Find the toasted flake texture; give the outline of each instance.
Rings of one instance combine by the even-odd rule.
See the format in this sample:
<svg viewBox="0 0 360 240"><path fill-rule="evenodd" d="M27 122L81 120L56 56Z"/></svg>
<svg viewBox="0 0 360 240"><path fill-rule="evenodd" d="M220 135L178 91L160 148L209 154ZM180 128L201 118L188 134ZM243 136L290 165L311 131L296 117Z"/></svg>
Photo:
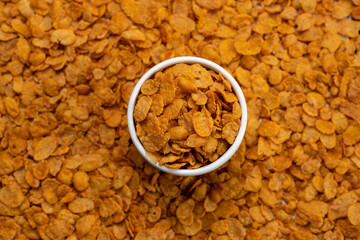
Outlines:
<svg viewBox="0 0 360 240"><path fill-rule="evenodd" d="M35 147L34 152L34 159L38 161L41 160L43 160L49 157L55 150L57 146L57 139L54 135L43 138L39 141Z"/></svg>
<svg viewBox="0 0 360 240"><path fill-rule="evenodd" d="M152 102L152 98L147 96L141 96L138 101L134 108L134 117L135 121L140 122L144 120L146 118L151 106Z"/></svg>
<svg viewBox="0 0 360 240"><path fill-rule="evenodd" d="M145 149L150 152L155 152L160 150L167 142L167 137L161 134L155 133L153 133L141 138L142 139L140 139L143 144Z"/></svg>
<svg viewBox="0 0 360 240"><path fill-rule="evenodd" d="M360 23L360 0L233 1L229 0L91 0L87 1L39 0L3 0L0 4L0 239L207 239L219 240L322 239L359 239L360 153ZM162 62L180 56L198 56L212 61L223 67L239 84L246 99L248 118L244 139L234 155L226 164L208 174L191 177L178 177L154 169L136 149L130 137L126 115L130 97L137 82L149 69ZM215 163L230 147L242 122L242 110L231 84L211 68L187 62L170 66L151 76L141 88L137 100L141 100L134 115L137 135L147 150L147 155L156 163L172 169L194 169Z"/></svg>
<svg viewBox="0 0 360 240"><path fill-rule="evenodd" d="M206 113L202 111L203 112L196 112L193 116L193 120L192 120L195 131L198 135L202 137L206 137L210 135L212 131L213 123L213 121L211 117Z"/></svg>
<svg viewBox="0 0 360 240"><path fill-rule="evenodd" d="M191 19L185 15L180 13L178 13L169 16L169 21L170 25L174 28L174 30L182 34L188 34L192 32L195 28L195 22Z"/></svg>
<svg viewBox="0 0 360 240"><path fill-rule="evenodd" d="M74 43L76 39L76 35L75 35L73 30L71 29L58 29L54 31L53 31L50 38L50 41L64 45L70 45Z"/></svg>

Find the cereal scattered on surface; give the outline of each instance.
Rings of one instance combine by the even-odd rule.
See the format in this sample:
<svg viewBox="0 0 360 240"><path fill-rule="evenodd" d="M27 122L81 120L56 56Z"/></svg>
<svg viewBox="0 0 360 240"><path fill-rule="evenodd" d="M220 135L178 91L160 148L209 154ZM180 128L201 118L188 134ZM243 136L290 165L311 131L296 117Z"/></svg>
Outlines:
<svg viewBox="0 0 360 240"><path fill-rule="evenodd" d="M144 0L101 0L79 1L13 0L0 3L0 239L162 239L187 240L212 239L217 240L298 239L358 239L360 234L359 210L360 182L360 37L360 0L289 0L253 0L182 0L166 1ZM238 81L246 97L248 108L248 125L243 143L230 161L220 169L199 177L179 177L159 172L144 160L131 142L127 126L126 112L129 99L136 82L149 68L166 59L190 55L209 59L226 68ZM141 92L148 100L136 117L143 120L138 133L150 132L149 147L169 153L165 162L176 162L183 154L189 163L201 162L204 152L209 152L209 161L217 159L231 145L234 122L242 116L227 83L201 68L179 65L173 72L143 86ZM192 124L194 111L180 114L184 106L197 108L197 118L207 122L207 112L214 116L212 134ZM188 148L182 142L200 151L192 155L187 154ZM183 167L183 163L168 163L169 167ZM194 80L178 76L186 71ZM227 126L225 133L217 130L219 125ZM170 126L167 137L162 137L167 130L162 126ZM185 95L190 97L186 102L180 99ZM181 141L170 146L169 141ZM211 91L197 92L210 87ZM234 104L231 110L226 102Z"/></svg>

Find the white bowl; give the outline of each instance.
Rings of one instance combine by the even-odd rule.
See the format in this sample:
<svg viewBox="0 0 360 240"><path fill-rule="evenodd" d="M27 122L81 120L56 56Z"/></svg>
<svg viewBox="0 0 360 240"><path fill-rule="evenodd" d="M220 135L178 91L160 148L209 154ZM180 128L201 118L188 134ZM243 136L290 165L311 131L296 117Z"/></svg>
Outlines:
<svg viewBox="0 0 360 240"><path fill-rule="evenodd" d="M245 133L247 122L247 107L244 95L238 83L224 68L213 62L202 58L186 56L184 57L177 57L161 62L153 67L142 76L134 88L129 101L127 113L127 117L128 127L132 141L139 152L151 165L158 169L168 173L180 176L194 176L208 173L220 167L228 161L232 157L239 147L243 139ZM184 63L193 64L197 63L209 69L222 74L231 84L234 92L239 100L242 112L241 123L237 136L234 142L226 152L215 161L211 163L196 169L172 169L156 163L147 155L145 150L138 138L136 132L133 115L135 102L143 83L157 72L179 63Z"/></svg>

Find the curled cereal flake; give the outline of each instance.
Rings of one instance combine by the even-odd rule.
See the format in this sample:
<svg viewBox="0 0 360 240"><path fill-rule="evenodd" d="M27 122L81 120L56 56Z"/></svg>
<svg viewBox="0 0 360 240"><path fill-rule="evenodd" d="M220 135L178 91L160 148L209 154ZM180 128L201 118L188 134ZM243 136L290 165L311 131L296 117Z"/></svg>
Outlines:
<svg viewBox="0 0 360 240"><path fill-rule="evenodd" d="M350 191L350 192L342 194L332 201L329 205L328 212L328 216L330 220L334 220L338 218L345 217L347 216L348 210L351 205L355 204L358 200L358 196L352 191Z"/></svg>
<svg viewBox="0 0 360 240"><path fill-rule="evenodd" d="M115 108L111 109L110 108L108 109L104 109L103 113L103 117L107 126L112 127L117 127L121 124L122 116L122 115L119 109Z"/></svg>
<svg viewBox="0 0 360 240"><path fill-rule="evenodd" d="M144 25L145 27L149 27L150 28L155 24L156 16L156 11L158 8L155 2L154 1L140 0L142 1L134 0L124 0L126 1L121 1L121 7L125 13L133 22Z"/></svg>
<svg viewBox="0 0 360 240"><path fill-rule="evenodd" d="M319 109L325 106L325 101L324 97L320 94L315 92L311 92L306 95L306 99L309 104L317 109Z"/></svg>
<svg viewBox="0 0 360 240"><path fill-rule="evenodd" d="M341 36L335 33L328 33L324 35L324 38L322 42L322 46L327 48L331 51L329 52L334 52L338 49L342 42Z"/></svg>
<svg viewBox="0 0 360 240"><path fill-rule="evenodd" d="M1 216L0 219L0 224L2 227L0 231L0 233L3 239L14 239L16 235L20 228L18 225L12 218L4 216Z"/></svg>
<svg viewBox="0 0 360 240"><path fill-rule="evenodd" d="M349 126L345 131L343 134L343 140L345 145L353 145L360 141L360 124L358 123L354 123L354 124Z"/></svg>
<svg viewBox="0 0 360 240"><path fill-rule="evenodd" d="M316 119L315 125L318 131L319 130L321 133L326 134L333 134L335 131L336 127L332 122L326 121L319 119L317 121Z"/></svg>
<svg viewBox="0 0 360 240"><path fill-rule="evenodd" d="M192 93L196 93L198 90L197 85L196 87L195 82L193 78L187 77L187 75L185 76L178 76L180 77L176 78L176 81L178 81L178 84L181 89L186 92Z"/></svg>
<svg viewBox="0 0 360 240"><path fill-rule="evenodd" d="M229 228L228 233L231 239L240 239L244 238L246 234L246 230L245 229L238 219L233 218L229 218L228 221Z"/></svg>
<svg viewBox="0 0 360 240"><path fill-rule="evenodd" d="M79 120L83 120L83 121L88 119L89 118L89 114L87 110L88 109L86 109L82 107L77 106L72 109L72 113L73 117Z"/></svg>
<svg viewBox="0 0 360 240"><path fill-rule="evenodd" d="M56 137L52 135L41 139L36 145L34 151L34 159L38 161L43 160L47 158L54 152L57 147L57 139Z"/></svg>
<svg viewBox="0 0 360 240"><path fill-rule="evenodd" d="M324 190L325 196L329 199L330 199L334 198L337 192L337 189L338 185L332 173L328 173L325 177L324 182Z"/></svg>
<svg viewBox="0 0 360 240"><path fill-rule="evenodd" d="M83 213L91 210L94 209L94 204L93 200L86 198L76 198L75 200L70 203L69 204L69 210L74 213Z"/></svg>
<svg viewBox="0 0 360 240"><path fill-rule="evenodd" d="M226 220L221 220L217 221L211 224L211 231L214 233L219 234L221 234L219 235L224 234L228 232L228 221Z"/></svg>
<svg viewBox="0 0 360 240"><path fill-rule="evenodd" d="M359 216L360 212L360 203L357 203L350 205L347 212L347 216L349 220L352 225L358 225L360 224L360 220Z"/></svg>
<svg viewBox="0 0 360 240"><path fill-rule="evenodd" d="M192 121L195 131L198 135L202 137L206 137L210 135L212 131L214 123L213 124L213 119L211 118L210 113L206 110L201 110L203 111L194 113Z"/></svg>
<svg viewBox="0 0 360 240"><path fill-rule="evenodd" d="M95 223L98 218L98 216L91 214L81 217L77 222L76 221L75 227L77 234L81 237L88 233L91 229L91 228Z"/></svg>
<svg viewBox="0 0 360 240"><path fill-rule="evenodd" d="M355 120L360 119L360 107L357 105L346 101L342 101L340 105L340 112L349 117Z"/></svg>
<svg viewBox="0 0 360 240"><path fill-rule="evenodd" d="M233 106L232 113L233 114L240 119L242 114L241 108L239 102L234 102Z"/></svg>
<svg viewBox="0 0 360 240"><path fill-rule="evenodd" d="M124 39L128 40L137 41L144 41L146 40L146 36L145 35L142 31L136 28L130 28L122 33L121 35Z"/></svg>
<svg viewBox="0 0 360 240"><path fill-rule="evenodd" d="M233 44L233 39L224 39L220 44L219 48L219 52L221 56L221 60L222 64L229 64L236 56L237 55ZM230 32L225 33L217 32L218 35L219 33L222 37L223 36L227 34L232 35L233 33L233 29L232 29L228 31ZM219 28L218 31L220 30ZM223 26L225 26L224 24Z"/></svg>
<svg viewBox="0 0 360 240"><path fill-rule="evenodd" d="M113 180L113 184L115 189L119 189L129 182L132 177L134 173L134 171L132 167L128 166L124 166L117 171L115 176Z"/></svg>
<svg viewBox="0 0 360 240"><path fill-rule="evenodd" d="M166 117L169 121L173 119L175 119L179 117L180 111L184 104L184 101L181 99L176 99L164 109L163 114L162 116Z"/></svg>
<svg viewBox="0 0 360 240"><path fill-rule="evenodd" d="M305 13L306 12L313 13L315 11L316 5L316 0L301 0L300 3L301 6Z"/></svg>
<svg viewBox="0 0 360 240"><path fill-rule="evenodd" d="M91 154L85 155L83 157L83 162L79 168L82 171L89 172L87 171L92 171L100 167L105 164L105 161L103 156L97 153L93 153L95 154Z"/></svg>
<svg viewBox="0 0 360 240"><path fill-rule="evenodd" d="M255 74L251 76L252 84L252 88L255 94L257 94L261 96L264 96L268 94L269 90L269 86L266 81L261 75Z"/></svg>
<svg viewBox="0 0 360 240"><path fill-rule="evenodd" d="M194 75L195 83L196 87L201 88L206 88L212 85L213 81L213 80L210 74L205 68L198 64L193 64L195 65L191 65L191 70Z"/></svg>
<svg viewBox="0 0 360 240"><path fill-rule="evenodd" d="M172 147L171 152L172 152L176 154L181 154L182 152L187 153L185 152L190 152L191 150L191 148L183 147L178 144L179 143L174 143L172 144L171 145L171 149Z"/></svg>
<svg viewBox="0 0 360 240"><path fill-rule="evenodd" d="M185 234L185 235L189 236L193 236L195 235L201 230L202 226L202 221L199 219L194 219L193 223L190 225L183 225L182 228Z"/></svg>
<svg viewBox="0 0 360 240"><path fill-rule="evenodd" d="M162 120L164 121L164 122L162 122L161 123L160 118L156 117L153 113L149 113L147 118L142 122L141 123L139 130L143 130L144 132L148 134L151 133L158 133L163 132L162 126L160 125L165 122L164 120L168 120L166 118Z"/></svg>
<svg viewBox="0 0 360 240"><path fill-rule="evenodd" d="M304 31L310 29L310 27L314 26L315 25L316 17L309 13L303 13L296 18L296 22L298 26L298 31Z"/></svg>
<svg viewBox="0 0 360 240"><path fill-rule="evenodd" d="M244 187L247 191L249 191L256 192L260 190L261 186L261 182L262 178L260 170L258 166L255 166L250 173L248 173Z"/></svg>
<svg viewBox="0 0 360 240"><path fill-rule="evenodd" d="M255 55L261 52L261 47L253 43L246 41L236 41L234 44L234 46L236 50L239 54L248 56L251 55Z"/></svg>
<svg viewBox="0 0 360 240"><path fill-rule="evenodd" d="M324 202L316 200L314 200L310 202L299 201L297 207L298 207L298 211L310 217L319 217L324 218L328 211L328 204Z"/></svg>
<svg viewBox="0 0 360 240"><path fill-rule="evenodd" d="M8 207L13 208L19 207L23 201L24 200L24 196L19 187L20 186L14 185L10 186L5 186L0 189L0 201Z"/></svg>
<svg viewBox="0 0 360 240"><path fill-rule="evenodd" d="M176 210L176 216L180 222L181 223L184 225L188 226L192 224L193 224L193 210L195 206L195 202L193 199L189 198L189 199L180 204Z"/></svg>
<svg viewBox="0 0 360 240"><path fill-rule="evenodd" d="M73 29L71 28L69 29L58 29L53 31L51 35L50 40L52 42L59 43L66 46L69 45L73 44L76 40L76 36Z"/></svg>
<svg viewBox="0 0 360 240"><path fill-rule="evenodd" d="M200 6L206 9L210 10L214 10L218 9L222 6L223 2L222 0L213 0L215 1L209 0L196 0L196 3Z"/></svg>
<svg viewBox="0 0 360 240"><path fill-rule="evenodd" d="M205 12L201 14L197 23L196 27L199 32L200 33L206 36L210 36L215 34L218 27L218 20L216 16L216 15Z"/></svg>
<svg viewBox="0 0 360 240"><path fill-rule="evenodd" d="M13 98L9 97L5 97L4 102L5 108L7 112L11 117L15 117L18 116L20 110L19 109L19 103Z"/></svg>
<svg viewBox="0 0 360 240"><path fill-rule="evenodd" d="M269 137L274 137L280 132L280 128L278 124L272 121L266 120L268 119L263 119L257 131L260 136Z"/></svg>
<svg viewBox="0 0 360 240"><path fill-rule="evenodd" d="M148 221L154 223L154 222L158 222L161 216L161 212L162 212L160 207L158 206L154 206L149 209L149 212L147 216Z"/></svg>
<svg viewBox="0 0 360 240"><path fill-rule="evenodd" d="M129 22L126 16L122 12L118 12L112 16L110 21L109 30L110 31L115 34L120 34L124 31L129 27Z"/></svg>
<svg viewBox="0 0 360 240"><path fill-rule="evenodd" d="M5 175L11 173L14 169L14 164L13 157L6 151L1 151L0 154L0 160L1 158L0 165L0 175Z"/></svg>
<svg viewBox="0 0 360 240"><path fill-rule="evenodd" d="M194 102L195 100L196 105L205 105L207 102L208 97L207 97L205 93L201 91L196 92L198 93L192 93L191 96L193 100Z"/></svg>
<svg viewBox="0 0 360 240"><path fill-rule="evenodd" d="M158 116L163 113L164 107L164 100L162 95L160 94L155 94L151 96L152 100L152 104L150 108L150 112L154 113L157 117Z"/></svg>
<svg viewBox="0 0 360 240"><path fill-rule="evenodd" d="M204 151L208 153L213 153L215 152L218 145L218 140L216 138L209 136L206 143L203 147Z"/></svg>
<svg viewBox="0 0 360 240"><path fill-rule="evenodd" d="M280 127L279 133L276 135L272 137L269 138L276 144L281 144L290 138L291 134L291 130L289 130L284 127Z"/></svg>
<svg viewBox="0 0 360 240"><path fill-rule="evenodd" d="M207 91L206 94L208 98L207 102L206 107L211 114L212 114L216 113L217 105L216 100L216 96L214 92L212 91Z"/></svg>
<svg viewBox="0 0 360 240"><path fill-rule="evenodd" d="M332 15L334 18L343 19L349 16L350 15L353 8L353 6L352 2L348 0L343 0L345 1L340 1L338 5L337 3L332 13Z"/></svg>
<svg viewBox="0 0 360 240"><path fill-rule="evenodd" d="M184 14L180 13L176 13L169 16L169 21L170 25L174 28L174 30L182 34L188 34L192 32L195 28L195 22Z"/></svg>
<svg viewBox="0 0 360 240"><path fill-rule="evenodd" d="M162 95L163 99L165 105L167 105L173 101L175 97L175 93L176 89L174 78L172 74L168 72L164 73L166 74L162 74L162 75L160 78L160 86L159 93Z"/></svg>
<svg viewBox="0 0 360 240"><path fill-rule="evenodd" d="M73 182L74 186L78 191L82 191L86 189L89 185L89 177L86 172L78 171L80 172L76 172L73 177Z"/></svg>
<svg viewBox="0 0 360 240"><path fill-rule="evenodd" d="M242 68L243 67L238 67L235 72L235 77L236 75L237 80L241 86L243 86L247 88L249 88L251 87L251 83L250 78L251 75L249 71Z"/></svg>
<svg viewBox="0 0 360 240"><path fill-rule="evenodd" d="M166 163L163 165L169 168L176 169L178 169L183 167L188 163L184 162L181 162L183 163L172 163L170 164Z"/></svg>
<svg viewBox="0 0 360 240"><path fill-rule="evenodd" d="M171 72L174 76L175 78L182 77L189 78L187 79L192 80L194 77L193 73L191 69L192 68L191 65L186 64L182 63L179 63L166 70L165 72Z"/></svg>
<svg viewBox="0 0 360 240"><path fill-rule="evenodd" d="M140 139L146 151L153 152L159 151L161 148L165 146L165 145L168 141L168 137L162 134L156 133L152 133L150 134L145 136Z"/></svg>
<svg viewBox="0 0 360 240"><path fill-rule="evenodd" d="M30 45L27 40L23 38L19 38L17 42L17 48L20 59L23 63L26 63L28 61L31 49L30 50Z"/></svg>
<svg viewBox="0 0 360 240"><path fill-rule="evenodd" d="M155 80L151 79L146 81L145 81L141 88L141 93L145 95L152 95L156 93L157 93L157 92L159 88L159 82L158 84Z"/></svg>
<svg viewBox="0 0 360 240"><path fill-rule="evenodd" d="M141 96L138 100L134 108L134 118L136 122L140 122L144 120L147 116L151 106L152 102L152 98L148 96Z"/></svg>
<svg viewBox="0 0 360 240"><path fill-rule="evenodd" d="M234 103L238 101L238 100L235 94L231 92L226 91L222 91L220 92L225 101L225 102L230 103Z"/></svg>
<svg viewBox="0 0 360 240"><path fill-rule="evenodd" d="M128 82L124 84L121 88L121 97L124 102L128 103L132 92L135 86L135 83L133 82Z"/></svg>
<svg viewBox="0 0 360 240"><path fill-rule="evenodd" d="M188 136L188 132L185 127L181 126L176 126L170 129L169 130L170 139L173 140L185 140Z"/></svg>
<svg viewBox="0 0 360 240"><path fill-rule="evenodd" d="M229 144L233 144L238 133L240 126L239 124L235 122L232 122L225 125L222 130L222 134L221 137L226 140Z"/></svg>
<svg viewBox="0 0 360 240"><path fill-rule="evenodd" d="M173 163L178 160L182 158L183 157L182 153L181 155L176 155L171 153L161 158L161 160L157 163L162 164L168 164Z"/></svg>
<svg viewBox="0 0 360 240"><path fill-rule="evenodd" d="M0 40L3 41L8 41L13 39L16 38L16 35L11 33L7 33L2 31L0 31Z"/></svg>
<svg viewBox="0 0 360 240"><path fill-rule="evenodd" d="M186 146L194 148L196 147L200 147L205 145L207 140L207 139L196 134L191 134L187 139L185 145L186 143Z"/></svg>
<svg viewBox="0 0 360 240"><path fill-rule="evenodd" d="M40 162L32 165L32 170L34 177L40 180L42 180L46 178L49 172L49 167L47 163L48 162Z"/></svg>
<svg viewBox="0 0 360 240"><path fill-rule="evenodd" d="M320 139L321 143L323 144L325 148L329 149L333 149L336 145L336 136L335 134L327 135L325 134L321 134Z"/></svg>
<svg viewBox="0 0 360 240"><path fill-rule="evenodd" d="M220 217L229 217L234 210L235 206L232 200L231 199L238 194L239 194L242 188L240 188L235 186L239 186L240 183L238 178L233 177L228 180L229 181L224 182L224 200L227 200L222 202L221 202L218 209L217 210L217 215Z"/></svg>
<svg viewBox="0 0 360 240"><path fill-rule="evenodd" d="M319 138L321 134L314 128L312 127L305 127L303 132L302 134L301 141L307 143L311 143L316 142Z"/></svg>
<svg viewBox="0 0 360 240"><path fill-rule="evenodd" d="M290 239L292 240L299 239L307 239L316 240L314 239L318 238L309 231L301 230L295 230L297 231L293 231L290 235Z"/></svg>
<svg viewBox="0 0 360 240"><path fill-rule="evenodd" d="M31 35L31 33L29 27L19 19L18 18L14 18L16 19L11 20L11 27L16 31L25 37L30 37Z"/></svg>

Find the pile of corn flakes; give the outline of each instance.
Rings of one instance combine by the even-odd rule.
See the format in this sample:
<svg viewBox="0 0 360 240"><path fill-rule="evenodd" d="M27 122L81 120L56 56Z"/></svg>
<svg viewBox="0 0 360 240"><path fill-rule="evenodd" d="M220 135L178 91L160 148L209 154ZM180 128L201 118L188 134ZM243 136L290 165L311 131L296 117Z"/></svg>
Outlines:
<svg viewBox="0 0 360 240"><path fill-rule="evenodd" d="M147 155L155 162L170 168L177 169L181 168L194 169L215 161L226 152L230 145L234 143L236 137L240 127L241 110L238 99L232 91L232 87L229 81L220 74L208 70L198 64L189 65L181 63L167 69L163 72L157 72L154 78L145 81L141 88L141 93L138 97L134 110L134 118L137 124L136 128L137 134L146 151Z"/></svg>
<svg viewBox="0 0 360 240"><path fill-rule="evenodd" d="M281 239L302 240L359 239L360 231L360 40L360 0L354 0L191 0L74 0L7 0L0 3L0 239L171 239L182 240L191 239L236 240ZM200 177L179 177L160 172L146 163L131 143L126 120L127 105L134 85L147 69L163 60L184 55L200 56L220 64L236 77L246 96L249 118L247 131L242 145L230 161L220 169Z"/></svg>

